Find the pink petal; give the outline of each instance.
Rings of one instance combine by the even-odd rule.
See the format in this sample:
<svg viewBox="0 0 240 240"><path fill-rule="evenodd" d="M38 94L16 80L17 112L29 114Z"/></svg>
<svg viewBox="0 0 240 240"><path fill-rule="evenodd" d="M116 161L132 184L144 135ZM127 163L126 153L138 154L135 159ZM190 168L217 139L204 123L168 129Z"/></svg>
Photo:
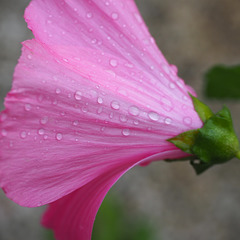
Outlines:
<svg viewBox="0 0 240 240"><path fill-rule="evenodd" d="M43 225L54 230L55 235L56 239L61 240L74 240L79 239L90 240L92 232L93 225L96 214L100 206L102 201L109 190L116 181L132 166L129 164L125 164L118 168L104 173L98 177L74 192L50 204L48 208L43 217L42 221ZM161 158L165 158L170 154L167 152L161 154Z"/></svg>
<svg viewBox="0 0 240 240"><path fill-rule="evenodd" d="M81 66L69 64L61 60L45 46L34 40L24 42L23 52L15 72L13 86L5 101L6 110L1 114L0 128L2 133L0 137L1 148L0 153L0 172L1 186L9 197L21 205L33 207L52 202L72 192L91 181L103 173L127 163L131 165L148 158L147 162L162 159L154 156L166 150L175 150L174 146L164 140L189 129L199 127L201 123L193 108L189 96L185 99L180 96L176 103L159 88L147 81L144 89L136 76L127 75L123 78L121 73L117 74L106 69L100 64L93 66L89 65L88 61L92 56L91 51L85 52L84 61L79 62ZM169 153L168 158L176 157L174 151ZM176 150L178 156L186 156L180 150ZM135 72L140 71L144 77L144 72L135 68ZM185 108L185 112L182 111L181 105Z"/></svg>

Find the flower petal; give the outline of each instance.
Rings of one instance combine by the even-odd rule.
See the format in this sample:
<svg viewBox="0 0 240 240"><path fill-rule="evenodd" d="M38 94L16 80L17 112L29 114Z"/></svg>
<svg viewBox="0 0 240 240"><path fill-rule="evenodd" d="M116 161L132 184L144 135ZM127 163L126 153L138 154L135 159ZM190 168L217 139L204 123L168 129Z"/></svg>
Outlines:
<svg viewBox="0 0 240 240"><path fill-rule="evenodd" d="M173 89L179 94L182 93L182 97L187 96L186 88L184 83L177 75L177 69L174 65L169 65L162 53L159 50L154 40L150 34L133 0L119 0L105 1L93 0L89 1L81 0L66 0L62 1L54 0L33 0L30 4L25 13L25 18L29 27L33 32L35 37L41 42L46 45L60 57L72 65L76 65L85 58L85 52L92 51L92 55L88 55L91 65L99 64L99 60L105 69L109 69L118 75L124 71L130 74L134 74L138 73L137 76L140 82L143 78L140 70L145 71L145 75L148 75L148 79L143 81L152 81L160 88L164 87L166 94ZM195 94L190 90L193 95Z"/></svg>
<svg viewBox="0 0 240 240"><path fill-rule="evenodd" d="M190 99L184 100L189 106L183 114L177 107L170 110L170 102L166 99L162 102L158 98L158 91L160 96L164 94L160 90L153 92L153 86L149 85L149 89L140 90L134 78L127 77L124 81L118 76L104 70L101 65L96 65L93 70L87 63L81 62L82 66L78 70L64 61L60 61L47 47L34 40L24 42L23 53L15 70L13 86L5 101L6 110L0 115L0 141L1 145L0 156L0 172L1 186L9 197L21 205L32 207L52 202L74 191L113 167L120 166L127 163L133 165L139 161L165 151L176 149L165 140L184 131L198 127L201 123L191 104ZM193 122L182 124L188 113ZM186 156L181 151L177 150L178 156ZM85 53L85 59L90 58L91 53ZM120 85L123 92L119 93L116 89ZM122 93L128 91L128 96ZM100 83L107 83L103 87ZM172 157L171 151L168 158Z"/></svg>
<svg viewBox="0 0 240 240"><path fill-rule="evenodd" d="M121 167L113 169L103 174L98 177L74 192L50 204L48 208L43 217L42 222L44 226L53 229L56 239L61 240L72 240L79 239L90 240L91 238L92 230L95 217L100 206L105 196L114 183L130 168L133 167L129 164L122 164ZM159 158L165 158L169 156L169 152L163 152Z"/></svg>

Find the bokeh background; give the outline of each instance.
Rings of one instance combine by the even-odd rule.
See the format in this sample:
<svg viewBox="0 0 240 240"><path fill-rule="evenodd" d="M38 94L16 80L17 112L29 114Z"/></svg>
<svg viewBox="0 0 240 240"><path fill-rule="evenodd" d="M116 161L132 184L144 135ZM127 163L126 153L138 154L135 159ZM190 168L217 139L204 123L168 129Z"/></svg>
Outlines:
<svg viewBox="0 0 240 240"><path fill-rule="evenodd" d="M157 162L145 167L136 167L124 176L111 190L103 210L110 213L110 220L99 217L95 229L112 230L111 222L120 228L114 232L119 234L124 231L142 228L143 232L139 236L147 235L143 240L203 240L238 240L240 235L240 161L235 159L227 164L214 167L198 177L187 163L181 163L171 164L163 162ZM221 100L208 100L203 95L204 84L203 75L207 69L216 64L236 65L240 63L240 0L235 0L136 0L142 14L148 26L158 45L170 63L177 65L179 70L179 75L190 85L195 88L199 96L215 110L219 110L223 104ZM3 109L3 101L6 94L10 89L13 71L20 53L20 42L33 36L27 28L22 16L25 8L30 0L0 0L0 109ZM0 191L0 240L47 240L47 233L39 223L44 207L32 209L23 208L8 200ZM232 112L236 132L240 137L240 101L223 101L230 108ZM96 233L95 240L119 239L127 240L127 237L102 237ZM139 227L134 227L128 222L137 223ZM136 235L128 239L142 239ZM121 223L116 221L122 218ZM152 234L147 233L152 230Z"/></svg>

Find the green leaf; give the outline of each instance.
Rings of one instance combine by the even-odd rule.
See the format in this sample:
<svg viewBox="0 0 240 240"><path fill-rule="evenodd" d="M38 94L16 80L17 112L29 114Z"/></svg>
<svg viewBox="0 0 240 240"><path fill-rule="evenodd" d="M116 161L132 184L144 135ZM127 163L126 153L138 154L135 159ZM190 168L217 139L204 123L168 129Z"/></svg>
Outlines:
<svg viewBox="0 0 240 240"><path fill-rule="evenodd" d="M201 120L204 122L212 116L213 116L213 113L209 107L202 102L200 100L189 93L189 94L192 99L195 110L198 114Z"/></svg>
<svg viewBox="0 0 240 240"><path fill-rule="evenodd" d="M226 67L228 66L223 66L219 65L212 68L205 74L205 96L209 98L222 99L240 99L240 65Z"/></svg>
<svg viewBox="0 0 240 240"><path fill-rule="evenodd" d="M191 130L178 135L178 136L172 138L167 140L168 141L172 143L177 147L183 151L188 153L191 154L193 154L192 153L191 149L195 141L195 139L198 133L198 132L197 128L196 130Z"/></svg>

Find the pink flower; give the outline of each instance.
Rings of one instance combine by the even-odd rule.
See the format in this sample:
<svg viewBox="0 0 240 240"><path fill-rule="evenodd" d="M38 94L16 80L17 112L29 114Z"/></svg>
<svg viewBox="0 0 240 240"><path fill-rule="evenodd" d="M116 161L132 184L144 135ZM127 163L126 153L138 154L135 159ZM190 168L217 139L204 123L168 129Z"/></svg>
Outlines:
<svg viewBox="0 0 240 240"><path fill-rule="evenodd" d="M5 99L5 109L0 116L0 183L9 198L22 206L33 207L50 204L43 218L43 224L54 230L57 240L91 240L91 232L95 216L103 199L110 188L126 171L138 164L144 165L156 160L180 158L188 155L165 140L183 132L201 127L202 123L194 109L188 92L195 93L177 75L176 67L168 64L149 33L139 13L133 0L33 0L25 11L25 18L36 39L23 42L22 55L15 70L12 89Z"/></svg>

